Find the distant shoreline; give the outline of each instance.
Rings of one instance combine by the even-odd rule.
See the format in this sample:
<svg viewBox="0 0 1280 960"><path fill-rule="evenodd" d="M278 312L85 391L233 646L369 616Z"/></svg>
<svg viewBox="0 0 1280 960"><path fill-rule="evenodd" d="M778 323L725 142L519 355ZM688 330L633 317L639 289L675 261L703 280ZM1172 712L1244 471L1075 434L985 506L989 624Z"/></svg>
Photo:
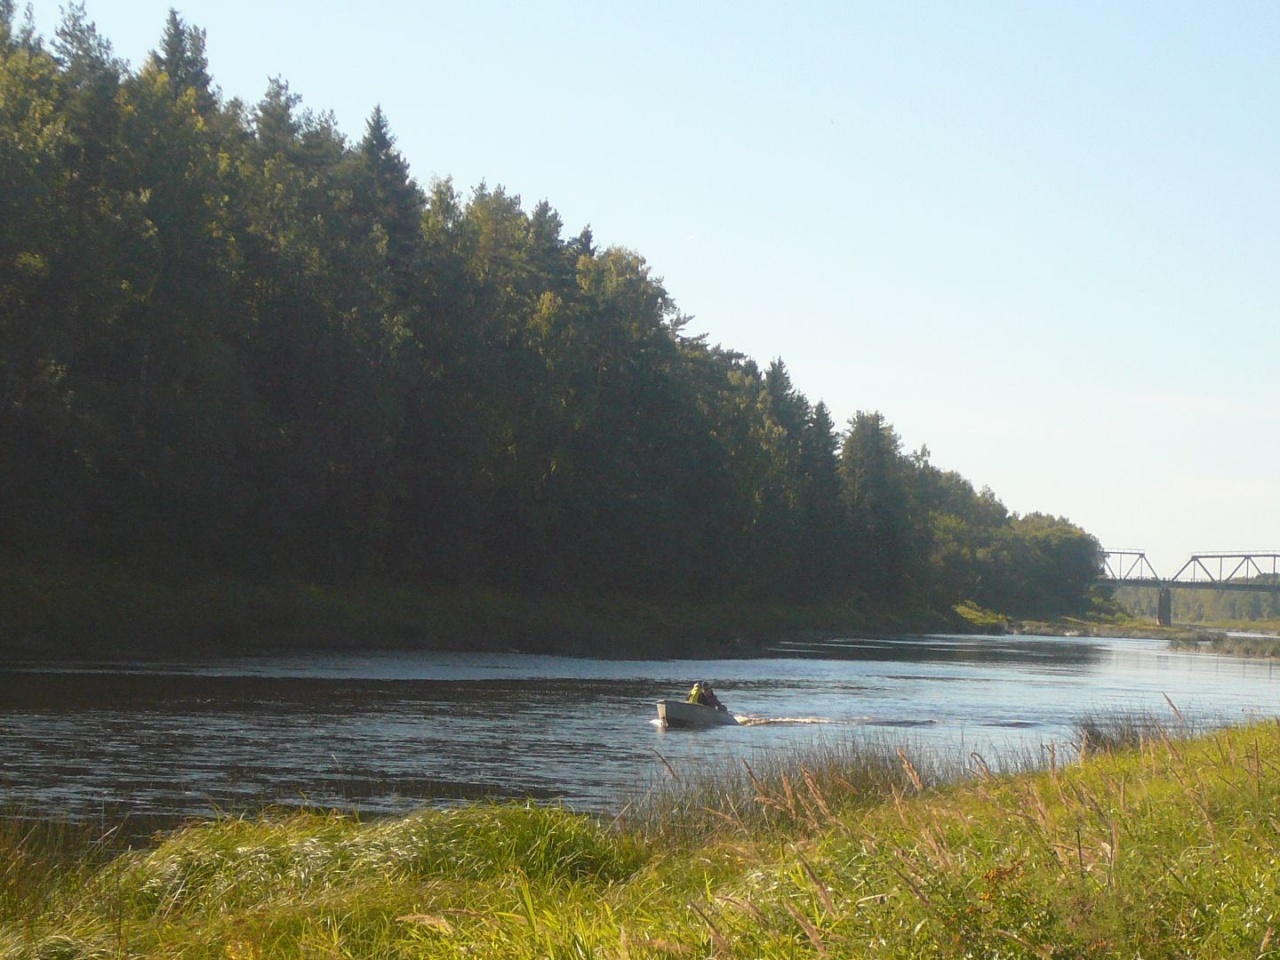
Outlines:
<svg viewBox="0 0 1280 960"><path fill-rule="evenodd" d="M427 589L368 579L343 585L321 585L290 580L261 584L221 577L166 583L112 566L0 565L0 656L9 659L152 659L298 652L395 650L513 652L616 658L728 658L760 655L779 640L822 637L877 636L966 631L963 619L927 611L884 611L863 604L785 605L780 604L659 602L581 595L518 594L479 588Z"/></svg>
<svg viewBox="0 0 1280 960"><path fill-rule="evenodd" d="M478 588L426 589L370 579L336 586L287 581L256 583L214 576L199 581L167 582L141 577L120 567L19 564L0 564L0 659L160 659L197 656L210 657L314 651L344 652L391 650L513 652L625 659L760 657L781 640L902 637L938 633L1018 635L1147 637L1236 655L1280 656L1280 639L1227 637L1227 626L1184 625L1165 627L1134 621L1069 619L1016 621L985 611L889 610L864 602L812 605L664 602L581 595L524 595Z"/></svg>

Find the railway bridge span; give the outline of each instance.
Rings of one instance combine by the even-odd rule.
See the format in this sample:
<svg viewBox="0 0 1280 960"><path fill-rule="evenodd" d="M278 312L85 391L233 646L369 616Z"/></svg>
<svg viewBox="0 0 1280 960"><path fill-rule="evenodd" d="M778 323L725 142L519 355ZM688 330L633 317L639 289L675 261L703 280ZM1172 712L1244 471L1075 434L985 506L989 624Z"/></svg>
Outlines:
<svg viewBox="0 0 1280 960"><path fill-rule="evenodd" d="M1160 577L1143 550L1103 550L1100 581L1117 585L1151 587L1160 590L1157 620L1162 625L1170 625L1172 618L1172 589L1260 591L1280 594L1280 551L1237 551L1196 553L1191 555L1171 577Z"/></svg>

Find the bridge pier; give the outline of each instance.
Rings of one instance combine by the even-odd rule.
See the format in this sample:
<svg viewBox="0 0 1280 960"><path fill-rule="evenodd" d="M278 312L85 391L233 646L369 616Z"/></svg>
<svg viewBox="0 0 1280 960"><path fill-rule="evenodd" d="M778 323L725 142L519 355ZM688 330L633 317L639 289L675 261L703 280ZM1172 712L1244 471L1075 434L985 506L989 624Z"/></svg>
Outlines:
<svg viewBox="0 0 1280 960"><path fill-rule="evenodd" d="M1157 623L1161 626L1172 626L1172 592L1170 588L1166 587L1159 588L1157 610Z"/></svg>

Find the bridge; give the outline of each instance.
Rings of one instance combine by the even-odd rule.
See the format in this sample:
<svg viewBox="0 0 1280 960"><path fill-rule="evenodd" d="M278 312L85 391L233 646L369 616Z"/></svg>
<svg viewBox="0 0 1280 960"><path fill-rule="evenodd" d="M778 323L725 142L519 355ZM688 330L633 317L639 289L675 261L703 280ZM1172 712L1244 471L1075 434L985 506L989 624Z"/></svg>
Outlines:
<svg viewBox="0 0 1280 960"><path fill-rule="evenodd" d="M1170 578L1158 576L1143 550L1103 550L1100 582L1118 585L1156 588L1160 591L1157 620L1161 625L1171 624L1171 592L1173 588L1184 589L1280 592L1280 552L1262 551L1246 551L1192 554Z"/></svg>

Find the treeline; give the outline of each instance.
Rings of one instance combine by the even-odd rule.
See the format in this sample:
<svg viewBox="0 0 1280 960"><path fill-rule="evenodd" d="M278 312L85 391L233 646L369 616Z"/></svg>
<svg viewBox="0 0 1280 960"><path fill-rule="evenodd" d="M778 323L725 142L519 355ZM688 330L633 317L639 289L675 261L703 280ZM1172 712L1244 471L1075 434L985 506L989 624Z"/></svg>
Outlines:
<svg viewBox="0 0 1280 960"><path fill-rule="evenodd" d="M1249 591L1235 590L1179 589L1174 585L1172 592L1172 618L1175 623L1214 623L1280 620L1280 588L1273 591ZM1117 587L1114 592L1114 599L1118 605L1133 617L1156 618L1158 604L1158 591L1154 588ZM1273 574L1258 578L1265 583L1276 584L1277 580Z"/></svg>
<svg viewBox="0 0 1280 960"><path fill-rule="evenodd" d="M120 560L175 572L334 579L370 575L414 583L478 585L523 591L597 591L637 598L806 602L848 598L939 607L964 599L1017 616L1080 610L1098 571L1098 542L1062 518L1011 515L993 494L907 450L881 413L861 411L841 430L824 404L808 402L778 360L763 370L744 356L684 333L685 319L639 254L597 246L588 228L571 237L546 201L525 212L518 197L482 185L464 198L448 180L418 185L379 108L353 143L276 79L256 106L222 98L209 73L202 33L171 12L158 48L136 72L125 66L75 3L48 42L0 0L0 538L9 553Z"/></svg>

